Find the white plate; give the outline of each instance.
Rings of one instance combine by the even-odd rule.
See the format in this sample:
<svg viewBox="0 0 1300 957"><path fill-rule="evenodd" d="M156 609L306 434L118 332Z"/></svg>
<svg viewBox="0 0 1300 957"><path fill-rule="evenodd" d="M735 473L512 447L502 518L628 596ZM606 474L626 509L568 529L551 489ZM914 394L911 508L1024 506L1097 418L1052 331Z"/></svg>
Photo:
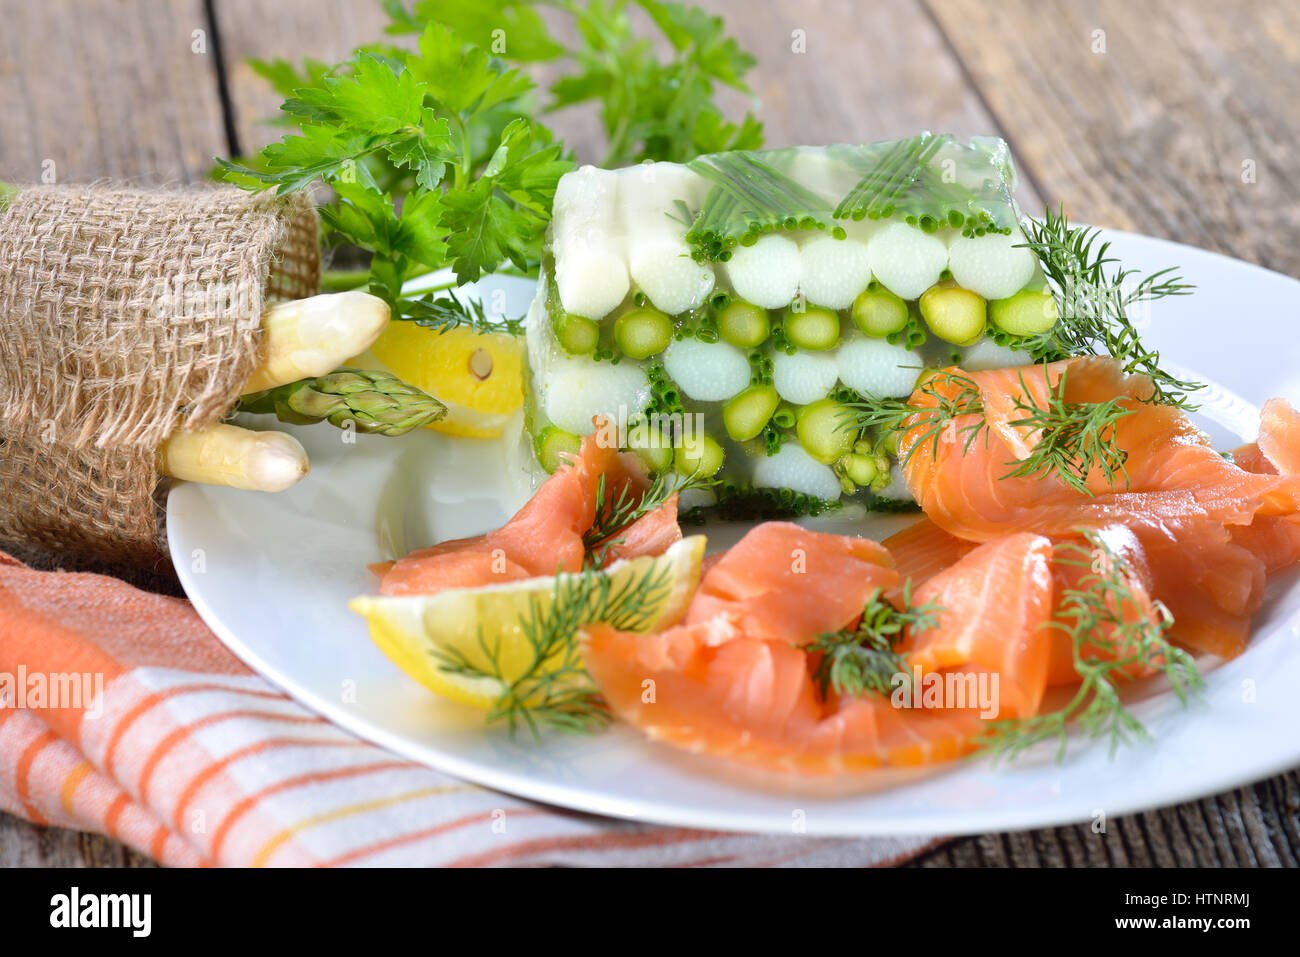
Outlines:
<svg viewBox="0 0 1300 957"><path fill-rule="evenodd" d="M514 794L575 809L680 826L787 833L801 811L808 833L831 835L982 832L1079 822L1182 801L1238 786L1300 764L1300 586L1294 576L1273 582L1248 652L1208 673L1204 704L1183 711L1169 693L1150 695L1133 707L1156 741L1109 756L1105 746L1082 746L1060 765L1045 753L1004 768L977 757L925 777L881 780L871 792L837 796L758 789L702 760L647 742L625 726L593 738L556 736L539 743L482 726L481 714L436 698L399 671L370 643L364 622L345 607L352 596L375 589L365 565L435 541L480 532L503 522L520 502L505 444L455 440L427 431L398 440L362 436L348 445L338 429L294 428L311 455L312 473L300 486L277 496L187 484L172 489L168 505L169 546L182 582L202 617L235 654L304 704L366 739L461 778ZM1223 446L1254 436L1256 406L1274 394L1300 400L1300 340L1294 331L1300 282L1217 254L1131 234L1110 233L1124 264L1148 271L1176 263L1197 288L1195 295L1156 303L1146 335L1182 368L1211 383L1202 419ZM505 291L505 314L522 315L532 294L532 282L495 276L481 285ZM907 522L877 517L842 529L880 538ZM737 529L709 529L712 548L731 542Z"/></svg>

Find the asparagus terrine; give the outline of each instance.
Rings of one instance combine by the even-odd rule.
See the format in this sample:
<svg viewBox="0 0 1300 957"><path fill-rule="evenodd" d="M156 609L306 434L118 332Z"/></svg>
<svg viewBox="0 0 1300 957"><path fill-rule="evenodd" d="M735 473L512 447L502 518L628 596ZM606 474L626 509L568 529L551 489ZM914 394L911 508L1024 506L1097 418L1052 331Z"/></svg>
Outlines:
<svg viewBox="0 0 1300 957"><path fill-rule="evenodd" d="M1025 337L1044 333L1057 318L1034 252L1022 245L1012 163L1002 140L922 134L904 141L710 154L685 164L654 163L613 171L584 166L559 180L540 287L527 322L529 371L528 426L540 464L552 471L601 415L615 425L620 445L640 452L653 472L716 479L693 503L813 513L852 495L875 507L894 506L908 498L888 437L849 427L847 409L856 400L909 396L922 369L956 363L973 370L1026 364Z"/></svg>

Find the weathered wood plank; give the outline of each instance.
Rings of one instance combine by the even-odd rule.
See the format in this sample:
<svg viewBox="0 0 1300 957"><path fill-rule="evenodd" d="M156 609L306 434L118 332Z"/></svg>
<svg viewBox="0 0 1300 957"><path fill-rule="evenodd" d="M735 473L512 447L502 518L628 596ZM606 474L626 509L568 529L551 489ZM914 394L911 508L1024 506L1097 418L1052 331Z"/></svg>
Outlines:
<svg viewBox="0 0 1300 957"><path fill-rule="evenodd" d="M796 4L774 0L714 0L701 5L727 18L731 33L759 60L750 79L760 107L769 146L870 141L915 135L921 128L961 135L1005 135L965 75L961 63L919 1L873 4L868 12L855 0L818 0ZM1031 184L1022 181L1019 199L1029 209L1042 205ZM865 33L854 26L869 16L871 28Z"/></svg>
<svg viewBox="0 0 1300 957"><path fill-rule="evenodd" d="M705 0L699 5L727 20L729 32L759 60L750 77L770 145L865 141L912 135L922 128L968 135L1000 132L938 29L918 1L877 5L872 11L872 35L889 40L874 43L864 56L858 31L843 29L862 14L854 0L819 0L798 4L774 0ZM248 57L283 57L295 63L306 55L331 63L347 55L356 44L386 39L382 31L387 19L376 4L328 0L308 5L260 0L216 0L215 7L240 145L247 152L279 137L280 131L265 121L275 115L280 100L246 62ZM585 161L598 163L600 129L591 112L579 107L545 117ZM720 100L731 115L741 116L749 101L739 93L725 90ZM1041 200L1026 182L1019 197L1028 208L1041 207ZM540 81L554 77L555 68L549 64L536 73ZM565 21L555 17L556 32L564 33Z"/></svg>
<svg viewBox="0 0 1300 957"><path fill-rule="evenodd" d="M106 176L143 184L186 182L204 178L214 155L226 152L226 145L214 54L203 0L175 0L166 4L141 0L44 0L40 3L0 0L0 136L0 179L14 182L94 180Z"/></svg>
<svg viewBox="0 0 1300 957"><path fill-rule="evenodd" d="M1255 785L1172 808L1108 820L1104 834L1082 825L1002 835L986 835L957 839L921 856L907 866L928 867L1053 867L1058 866L1255 867L1296 866L1300 823L1300 769Z"/></svg>
<svg viewBox="0 0 1300 957"><path fill-rule="evenodd" d="M1063 199L1070 214L1084 221L1140 231L1222 251L1290 274L1300 274L1300 247L1293 240L1300 228L1300 154L1295 150L1296 104L1300 97L1300 5L1284 0L1237 5L1208 0L1158 0L1154 2L1039 0L928 0L930 8L1017 150L1017 159L1054 203Z"/></svg>
<svg viewBox="0 0 1300 957"><path fill-rule="evenodd" d="M315 0L311 2L285 2L281 0L213 0L213 10L221 41L234 124L240 148L246 155L279 138L284 132L266 121L276 115L281 99L246 61L251 58L271 60L281 58L297 64L307 56L330 64L346 58L357 45L393 40L382 32L387 19L379 3L368 0Z"/></svg>
<svg viewBox="0 0 1300 957"><path fill-rule="evenodd" d="M0 811L0 868L25 867L154 867L155 863L122 844L102 836L59 828L40 827Z"/></svg>

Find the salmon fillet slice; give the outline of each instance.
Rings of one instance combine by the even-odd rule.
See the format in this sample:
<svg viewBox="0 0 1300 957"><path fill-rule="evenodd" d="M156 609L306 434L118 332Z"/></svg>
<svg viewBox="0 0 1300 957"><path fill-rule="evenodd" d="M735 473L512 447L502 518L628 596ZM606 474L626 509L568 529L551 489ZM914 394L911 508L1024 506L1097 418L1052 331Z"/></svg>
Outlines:
<svg viewBox="0 0 1300 957"><path fill-rule="evenodd" d="M872 540L812 531L790 522L769 521L756 526L706 570L684 620L689 625L724 619L751 638L779 640L796 643L813 639L820 632L837 630L856 620L869 596L877 589L889 592L899 584L889 552Z"/></svg>
<svg viewBox="0 0 1300 957"><path fill-rule="evenodd" d="M1261 474L1300 475L1300 413L1283 399L1275 398L1266 402L1262 410L1258 440L1233 451L1234 461L1243 469ZM1233 542L1248 550L1262 561L1268 575L1300 563L1300 518L1295 515L1281 516L1257 516L1249 526L1232 527L1231 532Z"/></svg>
<svg viewBox="0 0 1300 957"><path fill-rule="evenodd" d="M1045 537L1022 532L986 543L921 586L913 595L915 604L933 603L939 607L936 626L910 636L903 646L909 664L920 666L924 672L972 665L999 676L1001 707L1014 715L1036 714L1045 688L1050 644L1048 630L1041 627L1052 615L1054 590L1052 541ZM1038 633L1030 635L1024 629L1031 627Z"/></svg>
<svg viewBox="0 0 1300 957"><path fill-rule="evenodd" d="M1224 459L1180 410L1139 401L1151 388L1144 376L1125 376L1113 359L1088 357L1028 368L959 374L976 384L987 425L968 446L960 429L981 425L981 417L973 413L956 417L952 429L936 443L923 439L924 423L916 415L900 442L908 487L929 518L953 536L983 542L1018 530L1050 535L1069 534L1077 527L1104 527L1111 524L1209 519L1232 525L1247 525L1258 515L1290 515L1300 509L1300 477L1251 473ZM1091 495L1076 491L1055 475L1007 476L1036 443L1038 435L1012 423L1025 415L1013 405L1016 397L1042 404L1063 375L1065 402L1096 402L1116 398L1129 413L1115 424L1115 443L1127 453L1125 472L1113 490L1099 467L1085 481ZM958 402L961 388L952 380L938 379L932 389ZM912 399L918 407L936 407L936 397L919 390Z"/></svg>
<svg viewBox="0 0 1300 957"><path fill-rule="evenodd" d="M855 555L871 588L889 589L898 577L894 569L864 560L877 552L855 540L823 535L804 540L818 552L809 564L817 578L799 587L786 567L785 545L798 539L789 528L779 528L739 542L708 575L684 623L659 634L633 635L599 624L583 631L584 662L614 713L653 738L681 748L781 772L821 775L861 772L886 765L913 766L949 760L972 750L987 723L977 707L897 708L885 697L822 695L815 673L818 655L803 649L819 632L845 626L844 607L830 589L849 588L850 580L834 571L834 563ZM1032 713L1043 693L1048 648L1045 624L1051 613L1050 541L1025 533L986 544L932 579L923 594L947 603L938 628L927 630L905 646L910 660L957 685L1000 671L1000 718ZM752 615L734 614L736 604L752 601L789 607L774 626Z"/></svg>
<svg viewBox="0 0 1300 957"><path fill-rule="evenodd" d="M918 586L954 564L977 547L976 543L970 542L952 535L927 518L923 518L912 525L883 540L882 544L893 558L901 579L912 582L913 587Z"/></svg>
<svg viewBox="0 0 1300 957"><path fill-rule="evenodd" d="M600 429L584 438L574 459L546 479L533 496L503 527L479 536L449 541L414 551L398 561L376 569L381 576L379 591L385 595L429 594L450 588L474 587L581 570L587 554L584 536L593 526L601 492L607 504L621 495L640 496L649 486L636 458L599 443ZM660 554L682 537L677 521L677 495L672 495L658 508L635 521L592 552L605 562L647 554Z"/></svg>

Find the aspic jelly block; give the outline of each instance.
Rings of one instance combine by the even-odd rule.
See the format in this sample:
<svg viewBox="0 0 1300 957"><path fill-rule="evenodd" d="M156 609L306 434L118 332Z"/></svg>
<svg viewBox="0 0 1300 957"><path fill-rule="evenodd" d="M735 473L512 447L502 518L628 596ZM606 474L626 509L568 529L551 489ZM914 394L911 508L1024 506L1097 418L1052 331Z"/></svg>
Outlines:
<svg viewBox="0 0 1300 957"><path fill-rule="evenodd" d="M852 404L910 396L923 369L957 364L973 370L1028 364L1028 341L1056 324L1056 305L1020 229L1012 163L1002 140L977 137L967 144L929 133L891 142L712 154L686 164L652 163L615 171L583 166L560 180L539 292L527 321L529 372L528 425L539 461L550 470L558 466L600 415L615 424L619 445L641 453L650 471L717 480L708 490L692 489L685 505L715 506L724 513L817 512L851 495L878 509L908 502L890 436L855 426Z"/></svg>

